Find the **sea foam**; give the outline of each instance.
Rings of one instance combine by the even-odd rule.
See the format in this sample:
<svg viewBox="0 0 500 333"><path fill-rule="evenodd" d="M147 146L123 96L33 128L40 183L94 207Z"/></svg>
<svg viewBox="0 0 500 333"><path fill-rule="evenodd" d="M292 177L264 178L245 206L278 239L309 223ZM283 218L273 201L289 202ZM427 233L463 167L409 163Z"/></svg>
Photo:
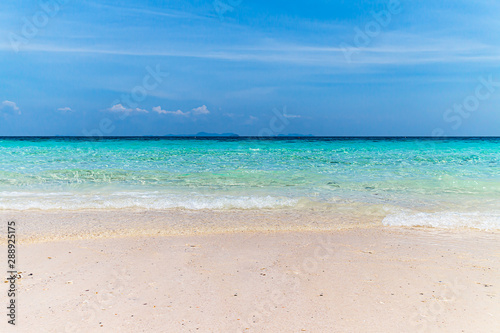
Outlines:
<svg viewBox="0 0 500 333"><path fill-rule="evenodd" d="M500 212L455 212L444 211L429 213L425 212L413 213L404 212L400 213L390 214L383 219L382 223L387 226L419 226L441 228L471 228L483 230L500 230Z"/></svg>
<svg viewBox="0 0 500 333"><path fill-rule="evenodd" d="M168 194L141 192L121 192L101 194L65 193L17 193L0 193L3 199L0 203L0 209L21 210L28 210L32 209L45 210L119 209L173 209L177 208L194 210L207 209L262 209L283 208L296 206L299 200L291 198L270 196L228 196L220 195L216 196L193 194Z"/></svg>

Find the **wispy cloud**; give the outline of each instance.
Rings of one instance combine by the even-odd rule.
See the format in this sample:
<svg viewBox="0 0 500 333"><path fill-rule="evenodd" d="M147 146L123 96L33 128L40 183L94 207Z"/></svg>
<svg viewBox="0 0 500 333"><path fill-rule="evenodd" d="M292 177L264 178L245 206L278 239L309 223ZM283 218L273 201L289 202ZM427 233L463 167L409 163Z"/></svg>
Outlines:
<svg viewBox="0 0 500 333"><path fill-rule="evenodd" d="M127 111L127 107L126 109L122 104L117 104L107 109L107 110L111 112L125 112Z"/></svg>
<svg viewBox="0 0 500 333"><path fill-rule="evenodd" d="M130 15L144 16L145 15L165 17L171 18L188 19L210 19L210 16L204 16L195 14L191 12L182 11L169 9L165 8L156 8L155 10L139 7L130 7L119 5L104 4L97 2L87 2L87 4L98 8L115 11L121 15L126 12Z"/></svg>
<svg viewBox="0 0 500 333"><path fill-rule="evenodd" d="M211 114L206 105L202 105L202 106L194 108L190 111L185 112L179 109L175 111L166 110L159 106L152 107L151 111L160 115L165 115L186 116L184 117L193 116L206 115ZM127 108L120 104L116 104L111 107L105 110L109 112L118 113L149 113L150 111L140 108Z"/></svg>
<svg viewBox="0 0 500 333"><path fill-rule="evenodd" d="M271 46L264 45L260 46L236 47L225 50L214 51L206 50L202 52L186 50L168 50L142 51L127 49L113 49L86 47L74 47L45 44L32 44L25 46L24 52L80 53L152 57L176 57L197 58L243 62L247 61L256 62L286 63L299 65L329 67L342 67L346 66L342 48L334 46L322 45L307 45L287 44ZM356 48L352 64L363 65L405 65L436 63L496 62L500 60L500 46L460 39L440 38L432 38L416 35L394 33L380 41L378 45ZM10 46L6 44L0 44L0 50L10 50Z"/></svg>
<svg viewBox="0 0 500 333"><path fill-rule="evenodd" d="M2 112L8 111L15 114L21 114L21 112L19 108L15 102L5 100L1 103L0 108L2 110L4 111Z"/></svg>
<svg viewBox="0 0 500 333"><path fill-rule="evenodd" d="M59 111L63 113L72 112L74 112L74 110L73 110L69 107L60 107L62 108L58 108L57 111Z"/></svg>
<svg viewBox="0 0 500 333"><path fill-rule="evenodd" d="M259 118L254 116L250 115L246 121L245 122L246 125L250 125L256 122Z"/></svg>
<svg viewBox="0 0 500 333"><path fill-rule="evenodd" d="M133 112L142 113L148 113L148 111L144 109L138 108L126 108L121 104L116 104L106 110L110 112L123 113L129 113Z"/></svg>
<svg viewBox="0 0 500 333"><path fill-rule="evenodd" d="M206 105L201 105L203 106L197 107L192 109L192 113L196 115L203 114L208 114L211 112L207 109Z"/></svg>
<svg viewBox="0 0 500 333"><path fill-rule="evenodd" d="M190 111L184 112L182 110L170 111L165 110L160 107L162 106L157 106L152 108L152 111L157 113L160 114L169 114L173 115L186 116L186 117L192 115L196 116L199 115L205 115L210 114L210 112L206 106L207 105L202 105L202 106L194 108Z"/></svg>
<svg viewBox="0 0 500 333"><path fill-rule="evenodd" d="M159 114L168 114L184 116L188 116L189 114L189 112L184 112L180 110L172 111L163 110L160 105L152 108L153 111Z"/></svg>

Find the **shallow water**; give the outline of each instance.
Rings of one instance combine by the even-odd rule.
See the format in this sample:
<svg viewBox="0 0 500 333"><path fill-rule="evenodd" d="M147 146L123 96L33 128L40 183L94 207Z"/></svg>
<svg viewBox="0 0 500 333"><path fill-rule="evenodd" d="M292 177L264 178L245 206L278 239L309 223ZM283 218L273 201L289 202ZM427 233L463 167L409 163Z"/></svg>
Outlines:
<svg viewBox="0 0 500 333"><path fill-rule="evenodd" d="M80 138L0 138L0 210L29 210L136 209L160 210L176 208L191 209L307 209L340 211L344 214L381 215L385 225L423 225L441 227L473 227L483 229L500 229L500 138L460 138L440 139L418 138L283 138L264 139L250 138L112 138L96 140Z"/></svg>

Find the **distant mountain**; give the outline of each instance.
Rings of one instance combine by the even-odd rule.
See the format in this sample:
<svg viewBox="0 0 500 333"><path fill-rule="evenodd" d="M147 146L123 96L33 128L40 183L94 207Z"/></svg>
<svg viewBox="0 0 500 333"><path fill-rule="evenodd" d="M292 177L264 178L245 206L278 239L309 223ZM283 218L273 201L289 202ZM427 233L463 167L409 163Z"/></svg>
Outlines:
<svg viewBox="0 0 500 333"><path fill-rule="evenodd" d="M199 132L196 134L181 134L177 135L173 134L168 134L164 136L184 137L239 137L239 135L234 133L213 133L203 132Z"/></svg>
<svg viewBox="0 0 500 333"><path fill-rule="evenodd" d="M239 137L239 135L234 133L224 133L220 134L218 133L214 133L200 132L193 136L207 136L224 137Z"/></svg>
<svg viewBox="0 0 500 333"><path fill-rule="evenodd" d="M239 135L234 133L213 133L203 132L199 132L195 134L168 134L163 136L170 137L239 137ZM310 134L290 133L288 134L280 134L276 136L278 137L312 137L315 135Z"/></svg>

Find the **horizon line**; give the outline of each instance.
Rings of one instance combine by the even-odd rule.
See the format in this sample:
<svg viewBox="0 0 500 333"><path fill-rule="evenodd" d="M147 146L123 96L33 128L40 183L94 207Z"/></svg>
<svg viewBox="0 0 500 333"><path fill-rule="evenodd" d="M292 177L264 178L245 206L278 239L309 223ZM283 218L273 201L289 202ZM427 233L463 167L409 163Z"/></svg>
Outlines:
<svg viewBox="0 0 500 333"><path fill-rule="evenodd" d="M328 136L318 135L284 135L270 136L248 135L205 135L187 134L185 135L135 135L113 136L87 136L65 135L20 135L22 136L14 135L0 135L0 139L7 138L77 138L93 140L100 139L127 138L207 138L285 138L414 138L437 139L460 138L500 138L500 136L476 135L466 136L422 136L414 135L410 136L372 135L353 135L355 136L347 135L334 136L326 135Z"/></svg>

